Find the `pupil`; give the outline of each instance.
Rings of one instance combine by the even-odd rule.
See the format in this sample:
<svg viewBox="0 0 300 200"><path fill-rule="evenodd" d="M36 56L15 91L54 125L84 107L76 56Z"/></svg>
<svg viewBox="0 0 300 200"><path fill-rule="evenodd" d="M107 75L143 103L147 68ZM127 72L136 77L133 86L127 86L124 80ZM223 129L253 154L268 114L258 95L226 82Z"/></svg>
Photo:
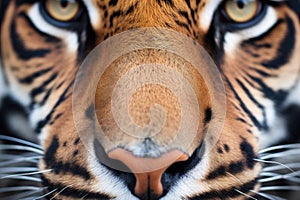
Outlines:
<svg viewBox="0 0 300 200"><path fill-rule="evenodd" d="M244 8L246 4L244 0L238 0L237 3L237 5L239 9L243 9Z"/></svg>
<svg viewBox="0 0 300 200"><path fill-rule="evenodd" d="M60 3L63 8L66 8L67 7L69 3L68 0L61 0L61 2Z"/></svg>

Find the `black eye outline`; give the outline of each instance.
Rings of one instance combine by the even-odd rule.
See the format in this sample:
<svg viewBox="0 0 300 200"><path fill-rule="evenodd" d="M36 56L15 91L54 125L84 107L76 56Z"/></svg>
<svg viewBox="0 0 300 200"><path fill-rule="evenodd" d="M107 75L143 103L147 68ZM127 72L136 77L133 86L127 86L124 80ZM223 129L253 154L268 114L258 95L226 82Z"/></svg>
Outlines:
<svg viewBox="0 0 300 200"><path fill-rule="evenodd" d="M42 0L44 1L40 1L39 5L39 9L41 14L46 21L52 25L57 27L65 29L74 30L74 31L80 29L82 26L83 18L85 11L85 7L82 2L78 0L80 8L80 9L76 15L76 16L71 19L72 20L64 21L60 21L52 17L50 13L48 11L46 4L46 0Z"/></svg>
<svg viewBox="0 0 300 200"><path fill-rule="evenodd" d="M228 1L229 0L225 0L220 6L219 8L219 12L218 16L219 20L218 21L222 23L222 26L229 31L235 31L248 28L253 26L257 24L266 16L267 12L268 5L262 0L259 0L259 3L256 15L250 20L246 22L236 22L231 19L227 14L225 8L226 1Z"/></svg>

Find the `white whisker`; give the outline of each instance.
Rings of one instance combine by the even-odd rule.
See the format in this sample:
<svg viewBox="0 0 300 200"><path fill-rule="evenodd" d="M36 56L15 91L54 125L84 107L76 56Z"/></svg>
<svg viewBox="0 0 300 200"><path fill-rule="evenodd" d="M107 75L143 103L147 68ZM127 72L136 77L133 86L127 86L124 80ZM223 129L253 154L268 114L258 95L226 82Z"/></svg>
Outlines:
<svg viewBox="0 0 300 200"><path fill-rule="evenodd" d="M37 156L37 154L35 153L30 152L28 153L14 154L10 154L0 153L0 161L5 160L20 159L18 158L30 157Z"/></svg>
<svg viewBox="0 0 300 200"><path fill-rule="evenodd" d="M282 145L270 147L260 150L259 153L260 154L275 150L288 149L300 148L300 143L294 143L296 144L292 144Z"/></svg>
<svg viewBox="0 0 300 200"><path fill-rule="evenodd" d="M73 185L68 185L70 186L66 186L56 194L49 200L53 200L54 199L66 189L72 186Z"/></svg>
<svg viewBox="0 0 300 200"><path fill-rule="evenodd" d="M0 167L7 166L7 165L11 165L23 162L38 163L39 159L43 158L41 157L43 156L33 156L31 157L24 157L13 159L8 161L0 162Z"/></svg>
<svg viewBox="0 0 300 200"><path fill-rule="evenodd" d="M39 190L33 191L17 192L19 193L11 195L9 196L3 197L0 199L5 200L32 200L32 197L36 195L41 194L43 192L44 188L40 188Z"/></svg>
<svg viewBox="0 0 300 200"><path fill-rule="evenodd" d="M10 179L14 177L23 176L25 176L32 175L45 173L53 171L53 169L50 169L46 170L40 171L28 173L16 174L5 176L0 178L0 180L3 179Z"/></svg>
<svg viewBox="0 0 300 200"><path fill-rule="evenodd" d="M300 186L263 186L265 187L261 187L260 190L261 191L274 191L278 190L289 191L300 191Z"/></svg>
<svg viewBox="0 0 300 200"><path fill-rule="evenodd" d="M43 151L39 149L31 147L19 145L8 145L2 144L4 145L0 145L0 150L15 150L26 151L33 152L38 154L43 155Z"/></svg>
<svg viewBox="0 0 300 200"><path fill-rule="evenodd" d="M38 171L39 169L35 167L2 167L4 168L0 168L0 174L7 173L16 173L25 172L29 172Z"/></svg>
<svg viewBox="0 0 300 200"><path fill-rule="evenodd" d="M295 178L300 175L300 171L296 171L298 172L295 172L287 174L281 174L265 173L261 173L261 175L266 176L270 175L269 176L271 177L260 179L259 182L262 183L269 182L282 179L287 180L298 183L300 183L300 178Z"/></svg>
<svg viewBox="0 0 300 200"><path fill-rule="evenodd" d="M4 187L0 188L0 193L12 192L23 191L36 191L40 189L40 187L30 186L18 186L14 187Z"/></svg>
<svg viewBox="0 0 300 200"><path fill-rule="evenodd" d="M267 161L259 159L252 159L258 162L269 164L274 164L279 165L285 167L285 169L287 169L292 172L296 172L295 171L286 165L275 161Z"/></svg>
<svg viewBox="0 0 300 200"><path fill-rule="evenodd" d="M269 167L264 167L262 171L267 172L271 171L275 171L285 169L287 168L284 166L290 167L288 168L296 169L300 168L300 163L288 163L290 164L285 164L285 166L278 165Z"/></svg>
<svg viewBox="0 0 300 200"><path fill-rule="evenodd" d="M36 197L32 200L36 200L41 199L48 196L53 193L57 191L58 189L57 188L41 196L37 197ZM52 199L52 198L51 197L51 199Z"/></svg>
<svg viewBox="0 0 300 200"><path fill-rule="evenodd" d="M21 180L25 180L35 182L41 182L43 181L39 178L35 177L21 176L12 176L14 177L6 178L7 179L12 179ZM10 176L10 174L9 174L5 176Z"/></svg>
<svg viewBox="0 0 300 200"><path fill-rule="evenodd" d="M298 155L300 154L300 149L293 149L295 150L282 151L284 152L276 153L272 153L262 156L260 156L260 159L266 160L269 159L278 158L285 157L289 156Z"/></svg>
<svg viewBox="0 0 300 200"><path fill-rule="evenodd" d="M42 146L28 141L21 139L8 136L2 135L0 135L0 140L3 140L10 141L25 145L33 147L38 149L43 150L43 147Z"/></svg>
<svg viewBox="0 0 300 200"><path fill-rule="evenodd" d="M253 192L260 196L261 196L270 200L288 200L283 198L282 198L278 196L273 195L260 192L257 192L253 190L250 191Z"/></svg>
<svg viewBox="0 0 300 200"><path fill-rule="evenodd" d="M235 191L250 199L257 200L259 200L255 198L237 189L234 189Z"/></svg>

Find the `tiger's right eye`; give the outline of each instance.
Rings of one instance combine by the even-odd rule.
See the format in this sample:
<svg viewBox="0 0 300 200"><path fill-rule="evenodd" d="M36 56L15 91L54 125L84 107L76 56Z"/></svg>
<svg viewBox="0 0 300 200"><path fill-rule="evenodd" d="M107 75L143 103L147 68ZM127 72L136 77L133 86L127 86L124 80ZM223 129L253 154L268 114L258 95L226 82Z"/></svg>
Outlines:
<svg viewBox="0 0 300 200"><path fill-rule="evenodd" d="M45 8L50 17L51 17L55 20L63 22L66 22L71 21L77 18L78 15L80 14L81 8L80 2L77 0L46 0L45 4Z"/></svg>
<svg viewBox="0 0 300 200"><path fill-rule="evenodd" d="M261 2L260 0L227 0L224 5L224 9L227 16L230 20L236 23L245 23L250 21L254 18L259 14L259 10Z"/></svg>

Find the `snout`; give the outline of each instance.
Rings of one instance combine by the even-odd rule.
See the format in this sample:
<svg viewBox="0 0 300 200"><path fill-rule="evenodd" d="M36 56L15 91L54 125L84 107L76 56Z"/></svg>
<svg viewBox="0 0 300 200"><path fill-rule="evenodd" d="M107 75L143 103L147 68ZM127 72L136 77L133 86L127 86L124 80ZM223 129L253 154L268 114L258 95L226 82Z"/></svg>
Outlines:
<svg viewBox="0 0 300 200"><path fill-rule="evenodd" d="M134 194L142 199L156 199L164 194L168 188L164 188L163 177L168 169L180 162L188 160L200 146L207 135L208 125L214 117L218 117L217 113L213 113L214 105L217 98L213 98L218 83L213 81L211 70L215 70L213 63L205 53L201 54L201 49L192 41L185 36L180 40L174 32L160 33L142 30L136 36L130 32L130 37L122 40L123 42L106 41L104 45L94 52L84 64L83 69L90 69L80 73L79 80L76 85L78 93L74 95L80 100L75 102L79 109L85 106L85 112L75 114L75 121L83 125L77 127L83 141L87 142L90 137L97 141L106 154L105 157L119 161L108 163L98 156L100 162L112 169L122 171L126 169L117 165L121 162L126 165L127 173L131 173L135 177ZM120 50L120 55L115 53ZM86 75L90 78L82 78ZM85 99L86 94L90 97ZM145 33L150 35L144 37Z"/></svg>

